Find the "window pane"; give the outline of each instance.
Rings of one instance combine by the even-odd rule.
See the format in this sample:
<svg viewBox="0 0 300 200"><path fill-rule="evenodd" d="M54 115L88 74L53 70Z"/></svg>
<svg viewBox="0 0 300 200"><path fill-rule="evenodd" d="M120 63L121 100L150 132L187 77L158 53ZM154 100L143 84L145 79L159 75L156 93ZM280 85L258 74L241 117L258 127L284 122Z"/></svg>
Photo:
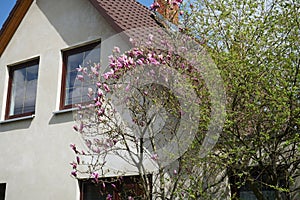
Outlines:
<svg viewBox="0 0 300 200"><path fill-rule="evenodd" d="M84 60L85 64L91 64L98 63L100 59L99 56L100 58L100 50L99 45L98 47L92 50L85 52L84 57L85 55Z"/></svg>
<svg viewBox="0 0 300 200"><path fill-rule="evenodd" d="M140 200L144 199L142 197L144 192L140 184L141 180L140 176L124 176L120 182L120 180L112 182L108 177L108 179L104 178L102 180L107 183L105 184L105 189L102 184L101 181L97 184L93 183L92 180L84 181L81 182L81 191L83 199L81 200L106 200L107 195L109 194L111 195L113 200L127 200L129 196L133 196L135 200ZM149 182L151 183L152 181L152 176L148 175ZM110 184L112 183L115 185L114 187Z"/></svg>
<svg viewBox="0 0 300 200"><path fill-rule="evenodd" d="M5 196L6 184L5 183L1 183L0 186L0 200L5 200Z"/></svg>
<svg viewBox="0 0 300 200"><path fill-rule="evenodd" d="M24 64L24 68L19 68L23 66L18 66L18 68L12 69L12 78L11 92L10 99L10 103L9 116L20 115L28 113L34 113L35 109L35 104L37 87L38 69L38 64L36 64L28 65Z"/></svg>
<svg viewBox="0 0 300 200"><path fill-rule="evenodd" d="M89 77L86 75L84 78L85 81L82 82L76 79L77 77L77 69L79 66L84 67L88 67L92 64L100 62L100 43L96 43L98 44L93 44L66 52L67 55L64 60L65 60L66 72L65 77L66 75L64 86L64 93L63 108L75 104L89 101L90 100L87 95L88 88L92 86L89 82Z"/></svg>

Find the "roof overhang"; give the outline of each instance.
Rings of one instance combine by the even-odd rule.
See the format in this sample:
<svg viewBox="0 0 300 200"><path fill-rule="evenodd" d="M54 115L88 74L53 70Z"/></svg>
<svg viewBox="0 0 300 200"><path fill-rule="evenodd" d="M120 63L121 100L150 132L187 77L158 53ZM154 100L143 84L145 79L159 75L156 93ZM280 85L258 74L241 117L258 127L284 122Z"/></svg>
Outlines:
<svg viewBox="0 0 300 200"><path fill-rule="evenodd" d="M21 22L31 5L33 1L34 0L17 0L17 1L9 16L3 25L0 31L0 58L3 53L5 49L9 43L15 32L19 26Z"/></svg>

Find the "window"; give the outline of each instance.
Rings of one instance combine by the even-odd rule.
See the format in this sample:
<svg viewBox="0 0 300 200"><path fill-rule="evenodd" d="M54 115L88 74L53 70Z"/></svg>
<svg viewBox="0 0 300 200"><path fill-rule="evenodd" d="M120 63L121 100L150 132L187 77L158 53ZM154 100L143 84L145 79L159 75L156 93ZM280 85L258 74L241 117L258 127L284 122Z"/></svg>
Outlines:
<svg viewBox="0 0 300 200"><path fill-rule="evenodd" d="M70 108L75 104L85 102L89 100L87 93L87 89L89 85L88 81L77 81L77 68L82 67L86 67L91 65L100 63L100 42L96 42L88 45L63 52L63 74L62 79L61 98L60 109L66 109Z"/></svg>
<svg viewBox="0 0 300 200"><path fill-rule="evenodd" d="M271 180L270 179L271 176L270 171L268 167L264 167L263 169L256 166L255 167L249 168L251 176L255 181L255 185L254 187L260 191L262 191L261 192L265 199L270 200L276 199L275 189L274 188L269 186L269 185L273 185ZM238 199L241 200L257 200L257 199L254 193L253 189L248 181L242 176L234 175L236 176L230 176L230 182L231 186L232 194L235 194ZM285 168L283 167L278 167L277 173L279 176L279 187L283 188L287 188L287 182L285 179ZM282 200L286 200L287 198L286 194L282 191L280 194Z"/></svg>
<svg viewBox="0 0 300 200"><path fill-rule="evenodd" d="M0 200L5 200L5 198L6 184L4 183L0 183Z"/></svg>
<svg viewBox="0 0 300 200"><path fill-rule="evenodd" d="M142 196L143 192L141 185L141 180L140 176L126 176L121 179L108 178L104 179L100 179L98 184L93 183L90 179L85 181L81 180L80 183L81 199L79 200L95 200L93 199L102 200L106 200L109 194L110 196L111 194L112 200L121 200L125 199L127 200L130 196L134 198L136 200L142 200ZM152 178L151 174L147 176L149 182L151 183L152 179ZM105 187L103 187L103 181L105 181ZM111 185L114 184L114 187Z"/></svg>
<svg viewBox="0 0 300 200"><path fill-rule="evenodd" d="M6 114L5 118L8 119L21 117L31 115L35 113L35 112L37 85L38 75L39 61L38 59L33 61L28 62L14 66L9 67L9 76L8 93L6 110Z"/></svg>

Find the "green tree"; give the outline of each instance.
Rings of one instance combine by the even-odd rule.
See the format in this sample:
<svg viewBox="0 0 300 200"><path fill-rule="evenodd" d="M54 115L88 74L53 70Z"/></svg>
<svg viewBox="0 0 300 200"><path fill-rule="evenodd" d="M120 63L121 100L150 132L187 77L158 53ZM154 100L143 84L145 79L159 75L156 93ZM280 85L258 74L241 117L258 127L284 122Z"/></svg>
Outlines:
<svg viewBox="0 0 300 200"><path fill-rule="evenodd" d="M232 183L231 188L231 198L236 199L238 194L237 189L242 188L251 191L255 195L256 199L265 200L268 196L264 191L268 190L273 191L271 199L299 199L300 190L299 186L300 176L300 57L300 22L299 17L300 5L298 0L195 0L186 4L185 14L182 20L182 30L200 40L205 48L211 55L222 75L226 90L226 109L227 117L223 132L216 147L207 158L201 161L197 158L193 163L200 165L208 165L207 175L212 179L205 187L194 180L194 186L200 188L198 191L211 192L208 188L224 187L221 183L227 176ZM217 176L208 171L219 168L221 178L215 179L209 176ZM194 196L202 196L193 190Z"/></svg>

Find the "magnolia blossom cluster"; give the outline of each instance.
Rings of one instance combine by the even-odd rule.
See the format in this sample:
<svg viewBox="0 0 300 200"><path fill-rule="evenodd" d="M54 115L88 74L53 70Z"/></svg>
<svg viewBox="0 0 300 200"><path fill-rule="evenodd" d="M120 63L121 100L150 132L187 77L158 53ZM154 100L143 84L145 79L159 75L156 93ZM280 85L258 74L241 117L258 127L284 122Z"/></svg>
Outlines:
<svg viewBox="0 0 300 200"><path fill-rule="evenodd" d="M168 4L165 6L170 6L171 8L177 6L175 7L180 7L183 2L183 0L172 0L174 1L168 0L166 3ZM150 5L150 9L154 11L155 11L161 7L161 5L159 3L155 1L154 3ZM181 15L185 14L184 13L182 10L178 13Z"/></svg>
<svg viewBox="0 0 300 200"><path fill-rule="evenodd" d="M167 5L172 6L180 6L183 2L183 0L168 0L166 1ZM160 8L160 4L159 3L155 1L154 3L150 5L151 10L155 10L159 8Z"/></svg>
<svg viewBox="0 0 300 200"><path fill-rule="evenodd" d="M178 70L191 72L191 68L189 64L186 60L182 60L178 53L183 54L187 54L187 48L181 46L175 47L176 45L164 38L156 38L151 34L149 34L148 39L143 46L133 48L121 54L120 48L116 47L113 50L113 54L109 58L109 70L103 74L99 75L100 64L95 64L90 67L81 67L77 68L78 73L77 78L78 80L83 82L88 81L92 82L92 86L87 89L87 94L91 100L84 108L80 103L78 112L79 120L77 125L72 126L74 130L84 135L90 132L95 132L96 130L91 129L91 126L95 126L102 125L102 130L106 130L109 134L103 135L102 139L96 138L85 138L86 145L91 151L91 153L100 154L104 151L114 147L119 140L119 127L110 122L113 120L114 110L109 107L110 100L105 97L114 91L111 90L118 90L118 86L114 83L123 77L123 75L136 68L142 68L142 72L144 66L153 66L154 68L161 69L163 65L168 65L173 67ZM168 83L168 77L162 77L155 70L151 70L147 76L151 79L158 79L163 78ZM83 116L88 109L88 115L96 117L87 121L86 122ZM168 51L152 49L152 45L161 46ZM138 85L135 83L129 82L125 88L126 93L133 84ZM133 119L133 122L139 125L142 124L141 119ZM153 154L152 159L157 160L156 154ZM138 80L140 77L133 77L132 80ZM148 91L144 91L144 95L148 95ZM147 122L143 122L144 125Z"/></svg>
<svg viewBox="0 0 300 200"><path fill-rule="evenodd" d="M101 184L104 189L108 183L101 180L99 170L106 164L105 160L98 159L100 155L104 157L108 152L113 150L119 143L123 144L127 142L122 137L123 133L118 123L114 123L114 110L110 105L110 100L107 96L120 89L116 83L123 78L126 73L138 68L143 69L144 66L150 66L154 69L148 72L150 78L156 77L156 80L161 78L155 69L163 68L164 65L170 66L175 69L187 72L190 80L198 81L198 75L193 72L190 61L182 59L180 55L188 53L188 49L181 43L174 44L169 40L155 36L150 34L147 41L141 46L134 48L121 54L120 48L116 47L113 49L113 53L109 58L109 68L104 74L99 74L100 68L100 64L93 64L89 66L79 66L77 69L78 73L77 80L84 82L88 81L92 83L87 88L86 92L91 101L78 105L77 125L72 126L74 130L82 135L89 150L87 152L79 151L75 144L69 145L76 155L75 161L71 162L72 170L71 175L77 179L79 173L83 173L88 174L91 179L96 183ZM92 156L97 157L96 161L101 162L96 168L94 163L83 163L80 156ZM78 166L83 164L91 166L88 171L79 171ZM155 161L160 160L158 155L154 151L150 158ZM126 93L134 83L129 81L124 89ZM182 0L177 0L170 3L182 4ZM141 119L136 119L135 123L141 126ZM143 91L145 96L150 95L147 91ZM109 183L113 188L117 188L113 183ZM140 77L131 77L136 81ZM167 83L169 77L163 77ZM107 195L107 199L112 199L111 195ZM161 47L154 50L153 46ZM175 169L173 173L175 175L178 173ZM185 111L180 110L181 114ZM87 118L83 117L88 114ZM133 197L128 198L133 200ZM184 93L186 91L180 91ZM135 141L139 141L137 138Z"/></svg>

